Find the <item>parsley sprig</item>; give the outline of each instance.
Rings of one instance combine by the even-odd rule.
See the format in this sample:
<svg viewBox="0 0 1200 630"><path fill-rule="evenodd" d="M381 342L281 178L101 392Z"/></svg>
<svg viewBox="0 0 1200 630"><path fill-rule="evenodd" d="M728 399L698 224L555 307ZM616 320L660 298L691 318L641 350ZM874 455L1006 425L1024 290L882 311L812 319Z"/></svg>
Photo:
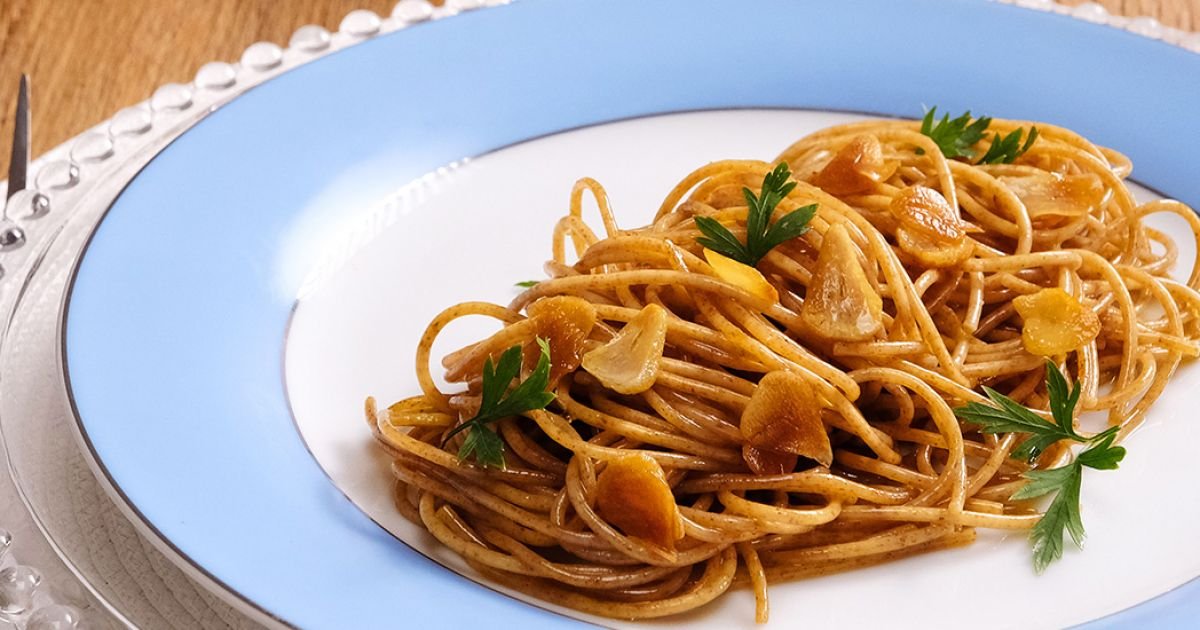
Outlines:
<svg viewBox="0 0 1200 630"><path fill-rule="evenodd" d="M985 138L987 129L992 121L992 117L982 116L972 121L970 110L953 119L946 113L940 120L936 119L937 108L934 107L927 111L922 121L920 132L933 140L946 158L966 158L969 162L976 155L972 147ZM1023 128L1019 128L1002 137L999 133L993 135L989 148L976 163L981 164L1011 164L1019 157L1029 150L1038 137L1037 127L1031 127L1025 142L1021 143L1024 132ZM918 154L923 154L923 150L917 149Z"/></svg>
<svg viewBox="0 0 1200 630"><path fill-rule="evenodd" d="M981 140L992 119L986 116L971 121L970 110L952 120L948 113L935 123L937 107L933 107L925 113L919 132L929 137L938 145L946 158L970 158L973 154L972 147Z"/></svg>
<svg viewBox="0 0 1200 630"><path fill-rule="evenodd" d="M818 206L811 204L790 212L771 225L770 220L777 206L798 185L793 181L789 181L791 173L786 162L781 162L764 178L760 194L756 195L748 188L743 188L743 194L748 204L746 244L741 243L735 235L718 221L710 217L697 216L693 219L704 236L696 240L701 245L744 264L754 266L773 248L806 232Z"/></svg>
<svg viewBox="0 0 1200 630"><path fill-rule="evenodd" d="M458 453L459 460L465 460L473 455L477 463L485 467L505 468L503 440L488 425L504 418L521 414L533 410L543 409L555 399L554 394L546 390L549 383L550 363L550 349L547 341L539 337L536 341L540 349L540 354L537 364L529 376L509 392L509 386L519 373L522 361L522 347L518 344L505 351L495 365L488 356L483 367L481 404L478 412L474 417L458 426L447 434L443 440L443 445L456 435L464 431L469 431Z"/></svg>
<svg viewBox="0 0 1200 630"><path fill-rule="evenodd" d="M981 427L985 433L1024 433L1030 436L1010 454L1014 458L1029 461L1036 459L1047 447L1063 439L1084 442L1088 441L1074 430L1073 424L1074 410L1080 395L1079 382L1068 392L1065 378L1053 363L1046 362L1046 384L1053 423L1048 422L1012 399L988 387L983 388L993 405L972 402L955 410L958 416Z"/></svg>
<svg viewBox="0 0 1200 630"><path fill-rule="evenodd" d="M1080 512L1080 487L1084 467L1100 470L1115 470L1126 454L1125 448L1114 444L1119 427L1113 427L1090 437L1081 436L1073 429L1074 411L1080 396L1080 386L1078 382L1069 391L1066 379L1053 363L1046 362L1046 384L1052 421L1048 422L1015 401L989 388L983 388L993 405L973 402L954 410L960 418L977 425L986 433L1023 433L1029 436L1010 454L1013 458L1032 461L1053 444L1064 439L1084 444L1087 448L1081 452L1067 465L1052 469L1028 471L1022 475L1029 481L1012 495L1013 500L1031 499L1056 493L1048 509L1031 531L1035 572L1041 574L1050 563L1061 558L1063 553L1064 532L1068 534L1077 547L1082 547L1085 535Z"/></svg>
<svg viewBox="0 0 1200 630"><path fill-rule="evenodd" d="M982 164L1011 164L1020 156L1027 152L1038 137L1038 131L1036 127L1031 127L1025 142L1021 145L1021 140L1024 130L1023 128L1017 128L1002 138L999 133L995 134L987 151L978 162Z"/></svg>
<svg viewBox="0 0 1200 630"><path fill-rule="evenodd" d="M531 288L539 284L539 280L527 280L514 283L514 287L527 288Z"/></svg>

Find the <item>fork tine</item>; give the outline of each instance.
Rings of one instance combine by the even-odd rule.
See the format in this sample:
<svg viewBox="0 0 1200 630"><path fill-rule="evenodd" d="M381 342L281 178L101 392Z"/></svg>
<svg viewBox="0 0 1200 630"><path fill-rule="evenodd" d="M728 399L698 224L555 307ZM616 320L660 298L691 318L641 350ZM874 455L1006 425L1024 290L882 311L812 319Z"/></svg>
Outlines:
<svg viewBox="0 0 1200 630"><path fill-rule="evenodd" d="M14 127L8 178L7 198L11 198L16 192L26 189L28 165L30 160L30 133L29 86L28 76L22 73L14 120Z"/></svg>

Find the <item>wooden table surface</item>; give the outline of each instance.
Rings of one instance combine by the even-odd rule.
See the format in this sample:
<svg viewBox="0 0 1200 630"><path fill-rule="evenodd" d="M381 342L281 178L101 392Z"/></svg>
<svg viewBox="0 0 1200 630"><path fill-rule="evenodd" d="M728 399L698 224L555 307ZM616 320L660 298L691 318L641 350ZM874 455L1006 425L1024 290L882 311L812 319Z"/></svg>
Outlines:
<svg viewBox="0 0 1200 630"><path fill-rule="evenodd" d="M200 65L211 60L236 60L246 46L261 39L284 44L298 26L315 23L334 31L343 16L352 9L366 8L388 16L395 0L0 0L0 180L6 174L13 101L20 71L32 75L35 156L59 144L128 105L144 100L163 82L188 82ZM1173 27L1200 31L1200 0L1101 0L1110 11L1132 16L1149 15ZM1065 0L1070 5L1083 0Z"/></svg>

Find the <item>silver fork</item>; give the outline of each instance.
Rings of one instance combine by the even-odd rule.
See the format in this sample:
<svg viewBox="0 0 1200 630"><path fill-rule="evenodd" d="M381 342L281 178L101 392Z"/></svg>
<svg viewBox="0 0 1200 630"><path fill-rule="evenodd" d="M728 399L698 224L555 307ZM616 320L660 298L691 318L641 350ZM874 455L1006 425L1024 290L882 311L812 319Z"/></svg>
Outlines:
<svg viewBox="0 0 1200 630"><path fill-rule="evenodd" d="M25 243L25 232L13 221L9 218L8 213L11 199L19 192L26 188L30 153L30 128L29 85L28 76L23 74L21 78L14 119L14 128L8 177L8 186L5 204L0 212L0 251L16 249Z"/></svg>

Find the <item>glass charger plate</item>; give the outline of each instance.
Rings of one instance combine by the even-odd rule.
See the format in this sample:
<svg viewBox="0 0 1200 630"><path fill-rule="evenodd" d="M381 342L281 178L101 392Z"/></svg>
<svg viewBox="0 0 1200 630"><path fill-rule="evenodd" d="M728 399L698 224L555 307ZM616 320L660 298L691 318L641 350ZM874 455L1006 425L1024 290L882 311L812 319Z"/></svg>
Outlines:
<svg viewBox="0 0 1200 630"><path fill-rule="evenodd" d="M208 112L272 76L374 35L402 28L410 23L455 13L450 7L434 10L424 1L400 2L389 20L366 11L351 11L335 34L317 26L304 26L293 35L287 50L266 41L250 45L237 63L214 62L203 65L191 83L164 85L147 101L128 108L38 158L31 166L31 189L18 193L8 204L8 218L17 222L27 237L21 246L0 252L0 310L5 316L0 367L0 432L5 438L0 456L0 527L16 535L9 549L0 549L0 630L9 630L9 623L45 630L47 622L79 621L83 627L224 628L257 627L254 621L212 593L217 587L198 583L176 563L177 559L162 540L145 536L94 477L91 462L82 455L59 365L58 313L73 264L92 229L116 195L156 152Z"/></svg>
<svg viewBox="0 0 1200 630"><path fill-rule="evenodd" d="M56 317L70 272L70 262L96 219L81 212L62 231L42 254L37 273L22 288L20 307L8 326L5 351L0 359L0 381L6 386L0 404L5 440L0 465L11 466L16 487L0 492L0 500L19 511L23 500L31 509L30 516L6 511L1 515L4 526L20 528L14 547L15 560L34 569L41 578L33 602L44 608L55 600L77 607L82 627L98 629L128 625L150 628L229 628L252 627L247 618L191 580L132 525L95 479L71 428L72 411L64 393L56 354L59 347ZM53 627L65 630L70 626L46 626L32 609L10 616L29 625L30 629ZM17 585L5 582L0 585L0 601ZM20 499L9 495L20 490Z"/></svg>
<svg viewBox="0 0 1200 630"><path fill-rule="evenodd" d="M336 483L339 460L315 461L293 427L280 366L292 309L301 314L370 252L369 237L427 225L431 194L457 185L448 167L521 141L564 130L664 112L775 107L906 114L925 102L1059 122L1132 154L1142 181L1193 204L1200 189L1182 160L1195 121L1182 117L1197 89L1195 56L1117 32L983 3L869 3L847 7L768 2L757 10L785 18L764 24L716 2L594 5L530 2L386 37L315 63L250 93L200 124L157 158L125 191L97 232L81 265L67 315L66 356L81 427L108 482L144 525L168 542L188 563L275 619L306 626L335 625L340 605L352 605L362 626L394 622L394 600L403 596L406 619L454 623L489 614L510 623L560 624L566 621L498 596L427 562L369 519L351 487ZM735 113L730 121L704 123L722 143L696 149L761 152L764 145L735 143L754 115ZM1012 52L1012 71L982 62L989 53L976 38L976 24L988 24L990 37L1037 44ZM430 247L449 243L444 236L400 242L412 258L393 260L393 268L420 270ZM403 299L402 277L377 272L368 284ZM359 346L341 356L327 348L312 351L325 360L353 362L375 355ZM610 164L629 156L599 137L589 150ZM1160 593L1196 574L1190 570L1154 579ZM462 182L481 176L494 154L458 171ZM362 389L385 394L405 386L361 377ZM1100 58L1109 60L1103 75L1144 89L1113 92L1113 81L1098 81ZM484 261L484 241L473 235L474 266ZM354 437L356 410L346 410L346 435ZM1135 130L1114 111L1144 116ZM656 182L672 182L670 171L649 171ZM520 269L535 269L541 255L531 254ZM560 208L560 198L538 198L545 208ZM781 142L805 127L792 121ZM720 55L701 41L725 41ZM1162 598L1155 605L1186 610ZM884 53L904 49L906 60ZM1136 96L1153 91L1153 103Z"/></svg>
<svg viewBox="0 0 1200 630"><path fill-rule="evenodd" d="M229 628L252 627L251 621L195 582L136 529L95 479L90 462L81 452L61 374L58 314L75 259L106 206L145 162L208 108L223 101L221 92L204 89L199 80L195 87L172 85L151 102L132 107L39 158L30 169L35 187L14 197L8 208L9 217L19 222L27 238L21 247L3 253L4 284L0 299L5 316L0 367L0 427L4 436L0 465L6 470L0 525L18 530L12 557L41 577L33 601L45 605L56 600L81 610L80 627L100 628L128 626ZM162 94L186 92L195 110L164 106ZM33 610L8 614L19 624L48 628ZM7 609L8 583L0 587L0 604Z"/></svg>

